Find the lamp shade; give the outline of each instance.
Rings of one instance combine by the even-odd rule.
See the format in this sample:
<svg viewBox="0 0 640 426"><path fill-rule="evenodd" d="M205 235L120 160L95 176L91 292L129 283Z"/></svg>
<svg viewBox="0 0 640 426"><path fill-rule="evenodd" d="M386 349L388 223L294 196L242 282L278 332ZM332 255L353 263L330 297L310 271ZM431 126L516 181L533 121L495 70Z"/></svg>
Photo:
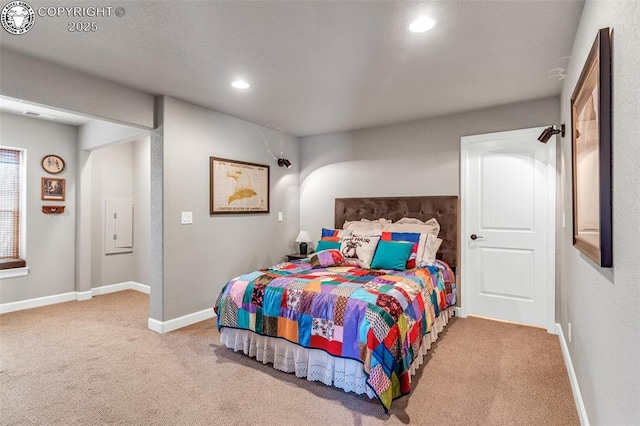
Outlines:
<svg viewBox="0 0 640 426"><path fill-rule="evenodd" d="M310 234L306 231L302 230L304 231L300 231L295 241L298 242L311 242L312 240Z"/></svg>

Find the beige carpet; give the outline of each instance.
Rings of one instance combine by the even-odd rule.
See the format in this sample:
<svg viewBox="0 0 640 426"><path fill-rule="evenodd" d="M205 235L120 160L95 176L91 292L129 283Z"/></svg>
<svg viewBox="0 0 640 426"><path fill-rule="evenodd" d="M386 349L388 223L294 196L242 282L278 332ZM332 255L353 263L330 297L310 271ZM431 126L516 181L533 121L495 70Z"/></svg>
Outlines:
<svg viewBox="0 0 640 426"><path fill-rule="evenodd" d="M164 335L147 330L148 296L133 290L96 297L88 301L67 303L0 315L0 417L2 425L93 425L106 424L129 425L376 425L414 424L419 425L566 425L579 424L557 337L538 329L474 318L452 320L432 349L426 363L414 377L412 394L395 401L389 416L385 415L379 402L280 372L221 346L213 319Z"/></svg>

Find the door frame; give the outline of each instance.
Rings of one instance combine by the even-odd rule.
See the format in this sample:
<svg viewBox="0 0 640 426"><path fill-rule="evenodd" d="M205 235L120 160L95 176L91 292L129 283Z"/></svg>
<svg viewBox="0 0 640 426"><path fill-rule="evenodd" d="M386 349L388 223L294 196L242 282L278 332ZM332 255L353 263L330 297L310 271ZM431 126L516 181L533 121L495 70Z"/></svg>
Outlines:
<svg viewBox="0 0 640 426"><path fill-rule="evenodd" d="M460 256L461 269L458 275L462 284L460 313L461 317L467 317L466 301L470 297L468 287L464 285L464 278L466 271L471 271L468 253L467 237L470 231L467 227L466 221L467 215L467 195L469 189L467 183L469 172L469 147L475 143L507 138L529 134L537 136L548 126L539 127L500 132L465 136L461 137L460 154L460 195L461 210L460 217L461 221ZM556 334L555 302L556 288L556 261L555 257L556 247L556 137L550 139L547 144L548 163L547 167L548 213L547 245L546 249L547 253L546 260L548 264L546 282L547 286L546 309L546 328L548 333Z"/></svg>

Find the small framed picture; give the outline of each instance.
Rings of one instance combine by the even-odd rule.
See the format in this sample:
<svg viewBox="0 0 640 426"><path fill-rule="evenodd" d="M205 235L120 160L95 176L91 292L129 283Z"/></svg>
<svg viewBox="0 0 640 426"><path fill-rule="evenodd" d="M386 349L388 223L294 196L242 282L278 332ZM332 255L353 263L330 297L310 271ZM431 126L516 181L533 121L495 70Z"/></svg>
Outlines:
<svg viewBox="0 0 640 426"><path fill-rule="evenodd" d="M54 178L42 177L42 193L41 200L46 200L65 201L65 179L58 178Z"/></svg>
<svg viewBox="0 0 640 426"><path fill-rule="evenodd" d="M59 174L63 172L66 166L64 160L60 156L51 154L42 158L41 164L42 168L46 171L51 174Z"/></svg>

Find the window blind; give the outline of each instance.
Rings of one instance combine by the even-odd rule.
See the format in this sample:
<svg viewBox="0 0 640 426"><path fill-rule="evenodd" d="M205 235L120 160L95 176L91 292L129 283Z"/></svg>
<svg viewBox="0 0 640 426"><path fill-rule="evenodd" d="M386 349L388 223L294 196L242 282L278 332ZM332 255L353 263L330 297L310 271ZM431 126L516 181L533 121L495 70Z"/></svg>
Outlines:
<svg viewBox="0 0 640 426"><path fill-rule="evenodd" d="M20 252L20 209L21 165L21 151L4 148L0 148L0 259L18 259Z"/></svg>

